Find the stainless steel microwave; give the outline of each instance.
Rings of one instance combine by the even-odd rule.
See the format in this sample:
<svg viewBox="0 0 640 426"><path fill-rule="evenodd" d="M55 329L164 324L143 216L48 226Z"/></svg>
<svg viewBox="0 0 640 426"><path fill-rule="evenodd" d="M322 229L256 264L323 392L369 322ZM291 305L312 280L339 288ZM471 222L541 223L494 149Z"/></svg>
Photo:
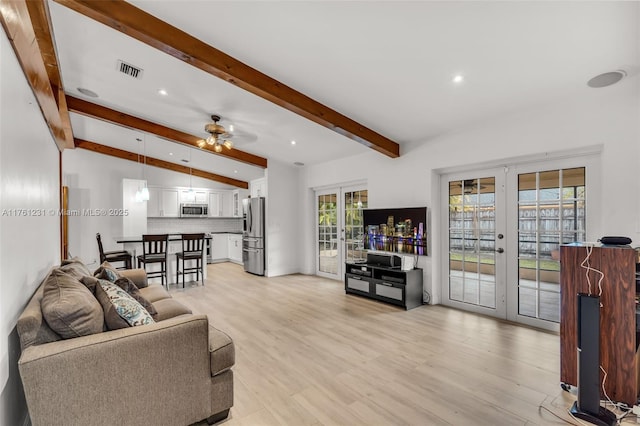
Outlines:
<svg viewBox="0 0 640 426"><path fill-rule="evenodd" d="M208 204L186 204L184 203L180 205L180 217L208 217Z"/></svg>

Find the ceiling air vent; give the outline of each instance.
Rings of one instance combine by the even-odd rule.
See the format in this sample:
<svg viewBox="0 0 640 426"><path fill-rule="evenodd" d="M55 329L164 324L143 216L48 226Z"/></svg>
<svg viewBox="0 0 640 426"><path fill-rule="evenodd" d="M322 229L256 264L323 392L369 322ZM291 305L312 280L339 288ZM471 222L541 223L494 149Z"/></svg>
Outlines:
<svg viewBox="0 0 640 426"><path fill-rule="evenodd" d="M118 60L118 70L122 73L135 78L139 79L142 77L143 69L136 67L121 60Z"/></svg>

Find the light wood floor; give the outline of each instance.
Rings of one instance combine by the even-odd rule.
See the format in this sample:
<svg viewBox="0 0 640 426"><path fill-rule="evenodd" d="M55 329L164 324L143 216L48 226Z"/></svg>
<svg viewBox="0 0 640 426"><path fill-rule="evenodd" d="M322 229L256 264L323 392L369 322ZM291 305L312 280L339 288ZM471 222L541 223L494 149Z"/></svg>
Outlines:
<svg viewBox="0 0 640 426"><path fill-rule="evenodd" d="M236 345L235 386L235 404L225 425L525 425L567 424L538 406L542 406L575 424L567 412L575 398L559 388L559 338L557 334L539 331L440 306L422 306L406 312L394 306L343 293L343 283L313 276L295 275L273 278L257 277L244 272L240 265L222 263L209 266L206 286L188 285L186 289L171 287L172 296L187 305L196 313L208 314L211 324L231 335Z"/></svg>

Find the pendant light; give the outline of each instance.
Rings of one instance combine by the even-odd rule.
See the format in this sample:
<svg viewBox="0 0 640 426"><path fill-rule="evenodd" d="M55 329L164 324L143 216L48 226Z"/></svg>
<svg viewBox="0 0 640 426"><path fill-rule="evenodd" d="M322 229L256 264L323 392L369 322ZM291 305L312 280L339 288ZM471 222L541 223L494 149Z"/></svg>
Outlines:
<svg viewBox="0 0 640 426"><path fill-rule="evenodd" d="M193 196L195 192L193 189L192 184L192 164L191 166L192 158L192 151L193 150L189 149L189 160L190 170L189 189L189 194Z"/></svg>
<svg viewBox="0 0 640 426"><path fill-rule="evenodd" d="M146 159L146 135L143 135L143 157L144 161L143 168L143 172L142 174L144 183L142 184L144 185L141 191L141 197L143 201L148 201L150 197L150 196L145 177Z"/></svg>
<svg viewBox="0 0 640 426"><path fill-rule="evenodd" d="M138 187L138 188L135 194L135 200L138 204L139 203L143 202L142 188L139 182ZM140 142L143 141L139 138L135 138L138 143L137 156L137 163L141 165L140 156L140 150L141 152L140 146ZM144 175L144 170L141 170L142 174L143 177Z"/></svg>
<svg viewBox="0 0 640 426"><path fill-rule="evenodd" d="M149 191L147 185L145 178L146 154L146 137L143 135L144 140L140 138L135 138L139 145L141 141L143 146L142 148L143 154L143 162L140 161L140 147L138 147L138 161L141 165L142 184L138 186L135 196L135 202L141 202L148 201L150 197Z"/></svg>

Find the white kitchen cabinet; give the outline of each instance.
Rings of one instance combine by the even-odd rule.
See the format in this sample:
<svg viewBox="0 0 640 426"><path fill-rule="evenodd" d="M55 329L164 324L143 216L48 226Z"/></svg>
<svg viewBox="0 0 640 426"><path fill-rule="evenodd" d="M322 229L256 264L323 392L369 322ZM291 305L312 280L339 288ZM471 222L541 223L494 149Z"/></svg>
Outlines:
<svg viewBox="0 0 640 426"><path fill-rule="evenodd" d="M178 190L174 189L162 189L161 206L160 216L167 217L179 217L179 197Z"/></svg>
<svg viewBox="0 0 640 426"><path fill-rule="evenodd" d="M195 191L195 203L200 204L207 204L208 202L208 194L210 194L206 191Z"/></svg>
<svg viewBox="0 0 640 426"><path fill-rule="evenodd" d="M225 191L221 193L222 209L222 216L227 217L232 217L233 215L233 204L232 191Z"/></svg>
<svg viewBox="0 0 640 426"><path fill-rule="evenodd" d="M266 178L253 179L255 180L250 181L250 192L252 198L263 197L267 197L267 182Z"/></svg>
<svg viewBox="0 0 640 426"><path fill-rule="evenodd" d="M244 189L235 189L232 194L233 200L232 198L233 211L232 213L233 217L243 217L243 211L242 200L249 196L249 191Z"/></svg>
<svg viewBox="0 0 640 426"><path fill-rule="evenodd" d="M222 216L222 209L221 198L220 193L216 192L210 192L208 199L208 215L211 217L217 217Z"/></svg>
<svg viewBox="0 0 640 426"><path fill-rule="evenodd" d="M238 234L228 234L228 243L229 259L234 262L242 263L242 236Z"/></svg>
<svg viewBox="0 0 640 426"><path fill-rule="evenodd" d="M149 199L147 202L147 217L160 217L160 212L161 208L160 204L161 194L161 188L153 188L149 187Z"/></svg>
<svg viewBox="0 0 640 426"><path fill-rule="evenodd" d="M179 217L179 201L178 203L179 195L177 189L171 189L155 188L149 187L149 199L147 202L147 217Z"/></svg>
<svg viewBox="0 0 640 426"><path fill-rule="evenodd" d="M226 261L229 257L229 251L228 234L211 234L211 253L212 261Z"/></svg>
<svg viewBox="0 0 640 426"><path fill-rule="evenodd" d="M195 204L207 204L209 200L208 199L208 191L198 190L186 189L180 191L180 203Z"/></svg>

